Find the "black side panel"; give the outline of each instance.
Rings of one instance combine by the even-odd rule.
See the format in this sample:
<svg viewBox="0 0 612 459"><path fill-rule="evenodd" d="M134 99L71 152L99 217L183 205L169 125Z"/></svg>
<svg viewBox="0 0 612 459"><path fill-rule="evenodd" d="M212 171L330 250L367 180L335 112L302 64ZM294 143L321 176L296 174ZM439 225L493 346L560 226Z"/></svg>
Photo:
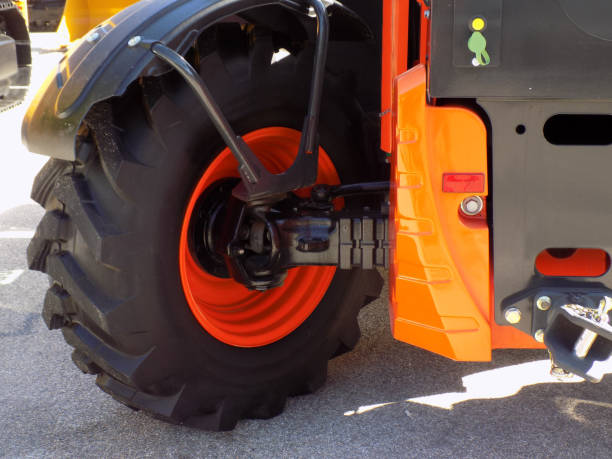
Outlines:
<svg viewBox="0 0 612 459"><path fill-rule="evenodd" d="M612 99L612 2L604 0L446 0L432 2L432 46L429 90L432 97L441 98L486 97L518 98ZM470 65L474 55L466 44L471 35L470 22L475 16L486 19L486 27L481 31L486 40L491 62L483 67Z"/></svg>
<svg viewBox="0 0 612 459"><path fill-rule="evenodd" d="M556 114L612 114L612 101L504 101L479 99L478 103L486 110L492 125L492 157L493 239L495 294L495 318L498 323L507 324L503 317L503 309L512 305L520 308L524 317L516 327L528 333L544 325L532 323L532 304L534 292L573 287L574 292L586 289L600 288L608 291L612 286L612 276L610 272L599 278L546 277L536 273L535 258L542 251L549 248L596 248L612 253L612 192L610 186L610 172L612 168L612 147L603 135L591 138L604 145L553 145L546 140L543 131L546 121ZM608 126L600 125L593 128L612 131L612 120ZM580 143L590 143L582 136L576 136ZM569 139L564 133L558 138ZM570 117L570 122L578 118Z"/></svg>

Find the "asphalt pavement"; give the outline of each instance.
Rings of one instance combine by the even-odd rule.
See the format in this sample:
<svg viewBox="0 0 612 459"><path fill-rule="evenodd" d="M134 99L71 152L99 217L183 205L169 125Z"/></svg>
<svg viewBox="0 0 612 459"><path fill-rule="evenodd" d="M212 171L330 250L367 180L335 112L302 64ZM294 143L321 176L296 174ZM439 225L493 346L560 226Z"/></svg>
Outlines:
<svg viewBox="0 0 612 459"><path fill-rule="evenodd" d="M387 291L382 298L365 308L360 315L363 336L355 351L331 361L327 384L315 394L290 399L283 414L268 421L241 421L233 432L210 433L179 426L168 425L122 406L95 387L94 377L82 374L70 361L71 348L65 344L59 331L48 332L39 314L48 281L44 275L26 270L25 250L43 211L28 198L31 182L46 158L28 153L19 140L19 128L25 105L0 114L0 332L0 457L437 457L610 457L612 444L612 376L607 376L602 383L558 382L549 375L545 351L496 350L490 363L457 363L392 339L389 329ZM34 87L38 86L62 55L54 51L60 41L52 34L34 34Z"/></svg>

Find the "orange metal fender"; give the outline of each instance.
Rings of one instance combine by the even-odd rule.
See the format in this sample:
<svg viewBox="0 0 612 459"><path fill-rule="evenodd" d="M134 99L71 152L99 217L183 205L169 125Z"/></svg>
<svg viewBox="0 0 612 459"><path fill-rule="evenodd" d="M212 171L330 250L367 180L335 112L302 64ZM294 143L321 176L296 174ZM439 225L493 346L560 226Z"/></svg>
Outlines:
<svg viewBox="0 0 612 459"><path fill-rule="evenodd" d="M487 200L487 130L479 116L466 108L429 106L426 101L426 69L420 64L395 79L394 119L396 137L392 154L392 175L395 185L392 195L393 260L391 272L391 327L395 338L456 360L485 361L490 359L492 349L498 347L541 347L534 339L511 328L494 325L491 304L489 233L486 219L467 219L459 213L460 202L468 196L478 195ZM445 173L483 174L484 186L480 193L443 192L443 177Z"/></svg>

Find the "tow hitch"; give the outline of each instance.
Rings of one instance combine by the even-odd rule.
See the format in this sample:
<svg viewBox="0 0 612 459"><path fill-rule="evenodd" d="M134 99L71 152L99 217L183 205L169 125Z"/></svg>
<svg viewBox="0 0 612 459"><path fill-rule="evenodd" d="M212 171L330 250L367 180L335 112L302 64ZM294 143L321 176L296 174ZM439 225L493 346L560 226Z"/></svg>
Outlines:
<svg viewBox="0 0 612 459"><path fill-rule="evenodd" d="M549 312L548 325L544 333L544 342L549 350L554 367L558 367L582 377L592 382L599 382L605 374L612 370L612 326L610 326L610 312L612 308L612 298L606 295L598 301L590 295L575 294L568 300L574 300L553 306Z"/></svg>

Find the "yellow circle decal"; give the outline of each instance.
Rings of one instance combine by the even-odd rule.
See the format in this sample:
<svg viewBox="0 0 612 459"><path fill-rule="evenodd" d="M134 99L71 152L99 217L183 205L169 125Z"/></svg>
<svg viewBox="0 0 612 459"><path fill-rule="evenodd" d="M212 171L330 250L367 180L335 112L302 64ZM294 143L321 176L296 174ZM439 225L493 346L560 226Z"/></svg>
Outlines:
<svg viewBox="0 0 612 459"><path fill-rule="evenodd" d="M479 17L472 20L472 29L476 31L479 31L483 29L485 25L485 20Z"/></svg>

